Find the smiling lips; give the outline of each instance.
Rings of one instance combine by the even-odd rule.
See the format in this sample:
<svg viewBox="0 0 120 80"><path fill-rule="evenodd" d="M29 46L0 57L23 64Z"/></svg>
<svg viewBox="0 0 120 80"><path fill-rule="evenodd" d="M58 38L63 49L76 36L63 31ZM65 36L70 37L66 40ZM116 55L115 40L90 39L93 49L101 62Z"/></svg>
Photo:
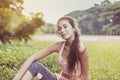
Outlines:
<svg viewBox="0 0 120 80"><path fill-rule="evenodd" d="M65 36L66 34L67 33L62 33L62 36Z"/></svg>

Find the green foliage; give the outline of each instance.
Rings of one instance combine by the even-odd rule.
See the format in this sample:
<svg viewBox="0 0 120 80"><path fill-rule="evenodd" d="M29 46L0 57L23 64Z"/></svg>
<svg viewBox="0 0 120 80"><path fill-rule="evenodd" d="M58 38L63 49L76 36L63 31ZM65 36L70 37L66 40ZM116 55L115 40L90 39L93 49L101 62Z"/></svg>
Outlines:
<svg viewBox="0 0 120 80"><path fill-rule="evenodd" d="M108 0L103 0L105 1L102 1L100 5L98 4L94 4L94 7L92 7L86 10L80 10L74 11L68 14L65 15L70 16L71 16L77 19L79 26L80 30L81 28L82 34L92 34L103 35L101 34L106 35L120 35L120 31L116 30L120 28L115 26L118 25L120 26L120 3L119 1L114 3L112 3ZM103 27L108 26L108 28L105 28ZM110 28L109 30L107 29Z"/></svg>
<svg viewBox="0 0 120 80"><path fill-rule="evenodd" d="M15 9L15 7L19 6L23 4L23 0L0 0L1 4L0 2L0 7L11 8L12 8L14 7L9 6L11 5L14 6ZM20 5L17 5L18 4Z"/></svg>
<svg viewBox="0 0 120 80"><path fill-rule="evenodd" d="M43 65L47 67L51 72L56 73L60 73L60 67L58 66L57 59L57 54L55 53L47 57L40 61ZM52 66L51 64L52 61Z"/></svg>
<svg viewBox="0 0 120 80"><path fill-rule="evenodd" d="M13 13L12 11L6 8L0 8L0 25L4 25L4 27L7 27L10 22L11 17Z"/></svg>
<svg viewBox="0 0 120 80"><path fill-rule="evenodd" d="M10 26L9 23L10 25L12 16L14 16L14 14L18 14L16 15L21 14L22 8L23 0L0 0L0 24L4 25L6 27ZM18 4L19 4L19 5L18 6Z"/></svg>
<svg viewBox="0 0 120 80"><path fill-rule="evenodd" d="M56 32L56 25L51 23L45 23L45 25L44 26L40 28L38 32L40 32L46 34L55 34Z"/></svg>
<svg viewBox="0 0 120 80"><path fill-rule="evenodd" d="M22 41L23 39L26 43L28 40L29 38L30 40L30 36L34 34L37 29L43 25L44 25L44 20L42 19L43 15L43 14L39 12L34 14L32 14L30 18L26 17L23 14L22 16L22 12L23 8L22 5L24 1L25 0L0 0L0 41L5 44L6 43L10 43L12 39L13 40L17 40Z"/></svg>
<svg viewBox="0 0 120 80"><path fill-rule="evenodd" d="M13 42L10 44L0 45L0 79L3 80L12 80L15 75L17 71L23 63L29 56L38 51L42 49L47 46L47 45L51 43L52 42L45 42L45 43L37 41L32 41L34 42L28 42L28 44L24 44L22 41L21 43ZM37 46L34 45L36 44ZM43 46L40 46L41 45Z"/></svg>
<svg viewBox="0 0 120 80"><path fill-rule="evenodd" d="M22 5L24 1L25 0L0 0L0 8L6 8L13 11L14 12L19 15L21 15L22 9L23 9Z"/></svg>
<svg viewBox="0 0 120 80"><path fill-rule="evenodd" d="M107 42L101 42L97 43L99 42L93 42L95 43L90 43L86 44L88 45L88 51L90 54L90 68L91 80L119 80L120 78L120 73L119 75L120 71L120 68L119 70L120 65L118 64L120 60L120 58L119 60L120 56L118 56L120 53L119 51L120 47L119 48L120 43L118 42L119 43L109 42L111 43Z"/></svg>
<svg viewBox="0 0 120 80"><path fill-rule="evenodd" d="M14 33L13 38L18 40L21 41L22 41L23 38L27 43L28 39L30 39L30 36L34 34L37 29L43 25L44 25L44 22L42 18L42 16L43 18L42 13L37 13L33 15L32 20L31 20L27 22L22 22L14 31Z"/></svg>
<svg viewBox="0 0 120 80"><path fill-rule="evenodd" d="M85 42L87 49L89 53L90 67L90 76L91 80L119 80L120 78L120 64L119 66L120 59L120 55L119 57L120 51L119 53L120 47L120 42ZM30 56L36 52L40 50L41 50L53 42L41 41L28 41L27 45L22 42L20 43L14 42L10 43L12 44L0 45L0 79L3 80L12 80L18 70L25 60ZM39 61L40 62L44 65L51 71L55 73L55 72L59 73L60 72L60 68L57 63L57 55L58 54L54 53L53 54Z"/></svg>

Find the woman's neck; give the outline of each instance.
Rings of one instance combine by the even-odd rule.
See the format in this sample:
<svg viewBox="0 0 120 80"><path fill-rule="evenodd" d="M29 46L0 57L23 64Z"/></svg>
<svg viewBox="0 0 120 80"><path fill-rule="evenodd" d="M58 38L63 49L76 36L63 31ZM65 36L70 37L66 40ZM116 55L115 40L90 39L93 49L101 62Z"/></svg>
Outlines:
<svg viewBox="0 0 120 80"><path fill-rule="evenodd" d="M66 40L66 44L64 44L68 47L70 47L71 46L74 39L75 39L74 35L72 36L68 39Z"/></svg>

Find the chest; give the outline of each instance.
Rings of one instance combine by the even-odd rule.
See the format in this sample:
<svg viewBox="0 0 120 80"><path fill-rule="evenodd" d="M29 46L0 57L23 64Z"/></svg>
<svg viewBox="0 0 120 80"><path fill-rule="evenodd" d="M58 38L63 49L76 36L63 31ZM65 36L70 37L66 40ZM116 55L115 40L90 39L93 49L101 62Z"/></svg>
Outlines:
<svg viewBox="0 0 120 80"><path fill-rule="evenodd" d="M61 54L64 59L67 59L70 51L70 48L66 47L64 47L63 52Z"/></svg>

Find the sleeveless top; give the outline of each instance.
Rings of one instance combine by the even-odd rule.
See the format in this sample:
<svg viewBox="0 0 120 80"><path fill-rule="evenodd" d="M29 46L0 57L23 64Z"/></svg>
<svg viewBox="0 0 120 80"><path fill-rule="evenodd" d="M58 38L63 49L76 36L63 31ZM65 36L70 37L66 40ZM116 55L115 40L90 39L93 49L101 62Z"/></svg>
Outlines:
<svg viewBox="0 0 120 80"><path fill-rule="evenodd" d="M77 65L76 63L75 70L74 72L70 74L68 71L68 68L67 59L64 59L62 55L63 51L64 51L65 43L64 41L63 44L60 51L59 50L58 59L58 64L60 65L62 72L67 73L65 74L76 75L81 75L81 65L79 61Z"/></svg>

